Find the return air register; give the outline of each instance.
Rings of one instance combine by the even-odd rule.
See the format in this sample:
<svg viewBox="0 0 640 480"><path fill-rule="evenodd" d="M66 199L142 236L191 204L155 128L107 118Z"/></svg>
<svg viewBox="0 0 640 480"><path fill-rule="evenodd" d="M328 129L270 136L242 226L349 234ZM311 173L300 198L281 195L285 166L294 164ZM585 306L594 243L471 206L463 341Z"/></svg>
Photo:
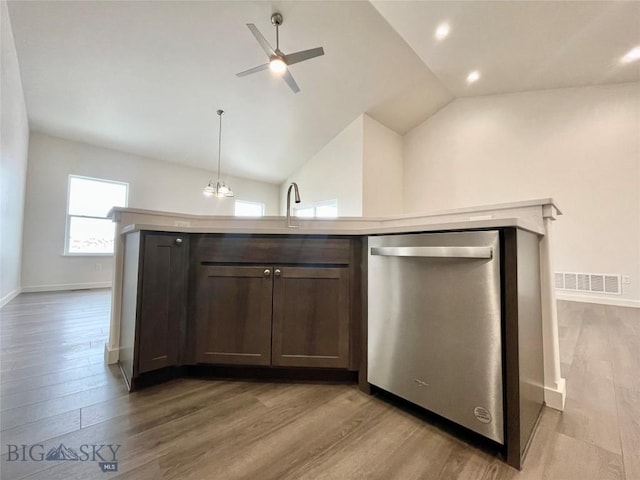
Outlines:
<svg viewBox="0 0 640 480"><path fill-rule="evenodd" d="M621 295L621 276L613 274L597 274L577 273L555 272L555 285L556 289L597 293L616 294Z"/></svg>

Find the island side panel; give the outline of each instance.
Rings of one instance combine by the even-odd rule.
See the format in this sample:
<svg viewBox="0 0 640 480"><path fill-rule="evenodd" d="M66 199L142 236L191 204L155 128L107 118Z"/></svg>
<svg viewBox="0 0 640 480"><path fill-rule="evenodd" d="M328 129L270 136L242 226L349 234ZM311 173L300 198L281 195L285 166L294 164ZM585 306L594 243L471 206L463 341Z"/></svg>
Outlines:
<svg viewBox="0 0 640 480"><path fill-rule="evenodd" d="M140 273L139 268L140 243L141 237L140 232L125 235L124 248L124 259L122 280L122 296L120 322L119 353L119 364L129 388L131 388L134 375L136 328L136 322L138 315L138 290Z"/></svg>
<svg viewBox="0 0 640 480"><path fill-rule="evenodd" d="M520 412L520 441L521 457L525 454L544 403L544 362L542 328L542 318L539 258L539 235L517 229L518 279L518 324Z"/></svg>
<svg viewBox="0 0 640 480"><path fill-rule="evenodd" d="M360 294L360 315L356 320L360 325L360 329L359 342L360 346L359 373L358 377L359 389L366 394L371 394L371 386L368 382L368 287L368 237L364 236L361 240L360 261L360 279L361 283Z"/></svg>
<svg viewBox="0 0 640 480"><path fill-rule="evenodd" d="M362 297L361 293L363 288L362 281L362 245L365 240L361 237L352 237L351 242L350 284L350 297L351 301L350 312L350 331L349 362L349 370L358 371L359 369L362 356L362 335L361 331L362 325Z"/></svg>
<svg viewBox="0 0 640 480"><path fill-rule="evenodd" d="M520 469L522 459L520 441L519 362L518 329L518 272L517 249L517 234L515 228L505 228L502 232L502 255L501 260L502 266L503 320L503 355L504 399L505 449L506 462L514 468Z"/></svg>

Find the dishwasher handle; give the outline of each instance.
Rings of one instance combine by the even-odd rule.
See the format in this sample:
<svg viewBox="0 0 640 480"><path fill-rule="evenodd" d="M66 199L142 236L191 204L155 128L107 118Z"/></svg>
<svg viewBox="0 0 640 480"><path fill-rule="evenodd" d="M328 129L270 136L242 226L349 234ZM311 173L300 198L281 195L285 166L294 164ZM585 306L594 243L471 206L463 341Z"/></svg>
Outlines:
<svg viewBox="0 0 640 480"><path fill-rule="evenodd" d="M371 255L386 256L413 257L459 258L484 259L491 259L493 256L493 248L484 246L409 246L403 247L370 247Z"/></svg>

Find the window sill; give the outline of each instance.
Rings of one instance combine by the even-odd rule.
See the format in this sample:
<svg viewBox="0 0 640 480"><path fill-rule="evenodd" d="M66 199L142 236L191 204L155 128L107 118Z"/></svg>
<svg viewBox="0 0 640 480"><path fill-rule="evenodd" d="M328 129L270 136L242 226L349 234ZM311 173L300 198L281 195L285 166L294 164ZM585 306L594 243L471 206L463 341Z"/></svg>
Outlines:
<svg viewBox="0 0 640 480"><path fill-rule="evenodd" d="M62 252L64 253L60 256L67 257L112 257L115 255L112 253L82 253Z"/></svg>

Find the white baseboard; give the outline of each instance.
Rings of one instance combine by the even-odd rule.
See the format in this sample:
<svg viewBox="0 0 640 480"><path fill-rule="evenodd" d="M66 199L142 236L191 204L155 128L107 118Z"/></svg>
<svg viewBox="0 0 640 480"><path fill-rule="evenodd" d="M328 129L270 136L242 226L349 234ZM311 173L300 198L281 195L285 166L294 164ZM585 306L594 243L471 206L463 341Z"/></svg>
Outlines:
<svg viewBox="0 0 640 480"><path fill-rule="evenodd" d="M28 286L22 287L22 293L47 292L60 291L75 290L92 289L111 288L112 282L94 282L71 284L56 284L46 285Z"/></svg>
<svg viewBox="0 0 640 480"><path fill-rule="evenodd" d="M3 297L0 300L0 309L21 293L21 289L19 288L7 294Z"/></svg>
<svg viewBox="0 0 640 480"><path fill-rule="evenodd" d="M119 359L119 348L111 349L110 350L108 343L105 343L104 355L105 363L109 364L109 365L117 363Z"/></svg>
<svg viewBox="0 0 640 480"><path fill-rule="evenodd" d="M566 384L565 379L561 379L558 383L557 388L544 387L544 400L546 405L551 408L561 411L565 410L564 409L566 397Z"/></svg>
<svg viewBox="0 0 640 480"><path fill-rule="evenodd" d="M556 299L561 300L579 302L600 304L636 308L640 308L640 300L626 299L614 297L593 296L589 295L570 294L562 292L556 292Z"/></svg>

